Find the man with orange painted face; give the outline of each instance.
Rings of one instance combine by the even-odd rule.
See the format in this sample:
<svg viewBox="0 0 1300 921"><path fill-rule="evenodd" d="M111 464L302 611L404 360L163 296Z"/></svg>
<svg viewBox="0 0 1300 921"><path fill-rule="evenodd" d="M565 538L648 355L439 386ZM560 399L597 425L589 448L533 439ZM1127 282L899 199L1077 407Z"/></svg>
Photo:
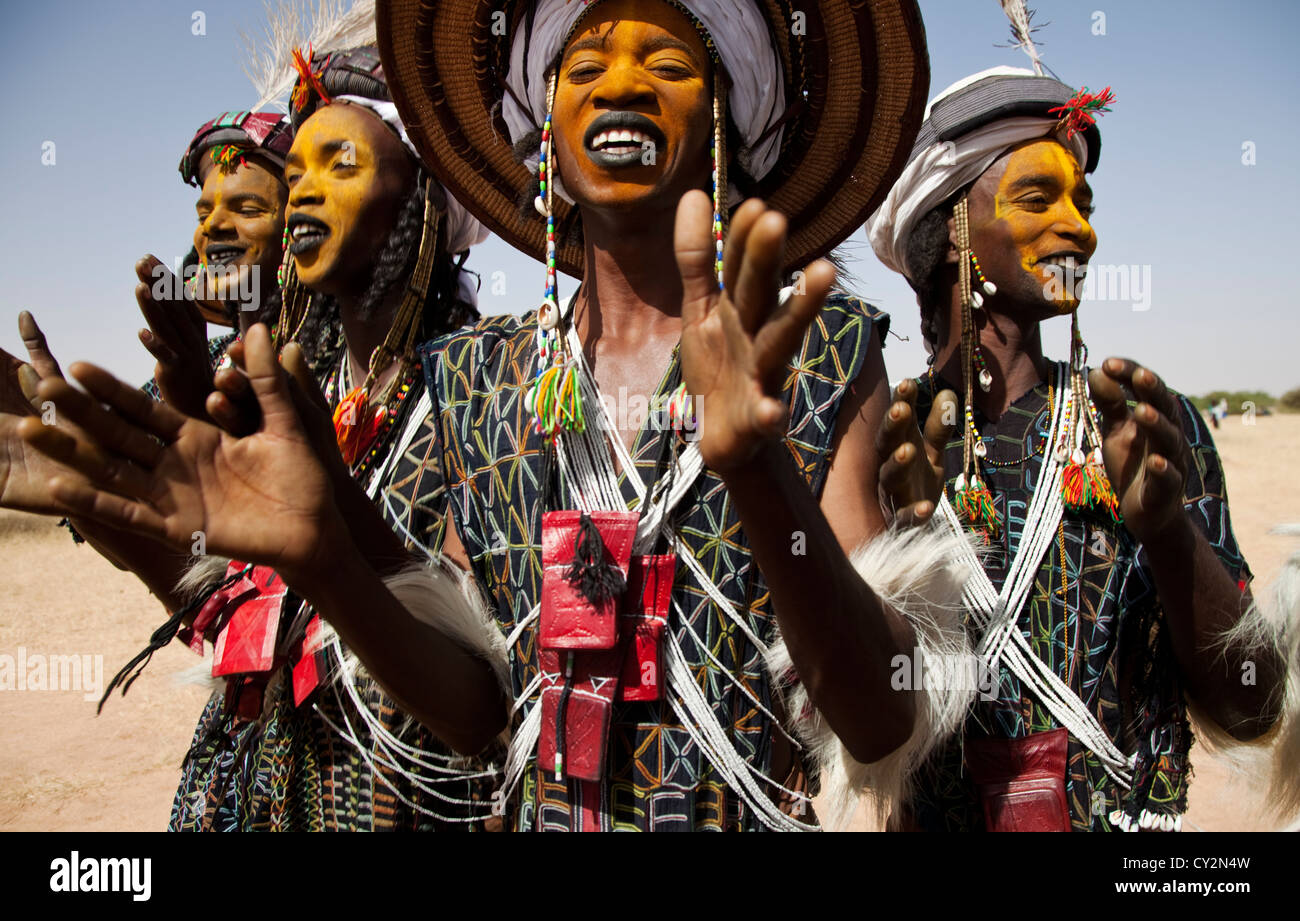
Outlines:
<svg viewBox="0 0 1300 921"><path fill-rule="evenodd" d="M1254 740L1277 719L1282 669L1274 643L1222 643L1225 635L1258 618L1249 587L1251 575L1231 529L1222 466L1200 413L1149 369L1129 359L1109 358L1090 370L1079 328L1081 285L1097 243L1089 176L1101 156L1097 117L1110 109L1113 94L1077 91L1053 78L1016 68L995 68L957 82L932 101L908 166L867 228L872 245L884 264L905 275L916 292L932 363L923 376L902 382L882 438L883 491L916 521L977 537L984 550L962 553L973 578L965 593L980 696L966 717L963 742L946 742L916 778L913 794L893 819L904 827L931 830L1178 830L1187 802L1190 706L1204 735L1219 740ZM1068 361L1051 361L1042 353L1041 323L1069 315L1073 344ZM935 417L935 394L947 387L963 397L947 431ZM924 438L913 420L927 420Z"/></svg>
<svg viewBox="0 0 1300 921"><path fill-rule="evenodd" d="M395 698L456 750L476 754L509 727L506 779L492 800L519 830L818 829L809 794L819 781L837 815L863 785L887 798L965 707L948 687L891 688L891 660L914 654L921 669L960 655L959 571L947 564L960 540L950 535L888 532L876 497L874 433L889 401L881 354L884 316L834 287L834 268L823 258L872 211L910 148L929 76L919 15L912 0L826 1L794 7L751 0L555 0L411 2L381 4L376 19L384 70L413 141L444 186L492 229L547 263L537 311L488 320L430 343L422 360L436 433L420 477L446 485L444 558L459 564L486 598L501 648L474 656L448 630L464 614L447 573L424 575L420 594L400 591L355 520L340 514L328 460L312 450L260 326L246 336L247 368L263 412L258 432L218 443L198 424L157 413L135 422L164 443L139 456L140 482L113 484L113 469L80 462L96 484L66 493L93 513L176 539L202 528L213 547L276 567L335 627ZM310 248L324 258L347 228L320 209L298 225L293 184L288 220L304 273ZM98 397L128 415L127 393L94 371L82 375ZM257 518L241 509L252 478L266 499ZM80 459L30 427L23 431L71 464ZM583 280L568 298L557 290L560 269Z"/></svg>
<svg viewBox="0 0 1300 921"><path fill-rule="evenodd" d="M897 694L888 685L893 655L947 648L940 597L949 592L942 536L892 539L876 501L873 434L888 401L880 348L887 318L834 286L834 268L823 259L872 205L911 140L926 70L918 13L912 3L764 3L711 0L540 0L505 4L408 0L379 6L380 44L398 104L413 126L413 138L443 181L500 236L545 261L538 279L539 308L521 317L493 318L429 345L424 362L440 423L451 510L446 552L461 559L492 598L500 629L508 635L513 731L501 796L520 830L816 829L807 794L820 781L835 820L854 789L873 784L887 799L889 779L919 758L953 711L943 695ZM575 291L560 291L560 270L581 279ZM935 578L915 593L918 572Z"/></svg>

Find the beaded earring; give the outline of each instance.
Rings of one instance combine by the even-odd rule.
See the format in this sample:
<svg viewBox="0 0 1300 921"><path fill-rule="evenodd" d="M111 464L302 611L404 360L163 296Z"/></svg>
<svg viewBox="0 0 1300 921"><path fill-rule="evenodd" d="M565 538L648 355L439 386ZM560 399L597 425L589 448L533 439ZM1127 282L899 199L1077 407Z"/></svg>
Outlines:
<svg viewBox="0 0 1300 921"><path fill-rule="evenodd" d="M714 127L711 145L711 171L713 214L712 228L715 242L715 271L720 292L725 289L723 270L724 244L728 211L728 193L727 162L725 141L726 119L726 89L721 73L715 73L713 109ZM683 380L667 399L667 409L672 426L679 431L694 417L693 401Z"/></svg>
<svg viewBox="0 0 1300 921"><path fill-rule="evenodd" d="M1077 309L1072 315L1070 371L1073 399L1065 406L1067 439L1056 447L1056 459L1063 464L1061 485L1063 505L1075 513L1093 509L1105 513L1113 523L1120 523L1119 501L1106 474L1102 452L1102 439L1096 410L1088 394L1086 376L1087 348L1080 337ZM1079 426L1084 426L1083 439L1078 438ZM1081 446L1072 449L1077 442Z"/></svg>
<svg viewBox="0 0 1300 921"><path fill-rule="evenodd" d="M545 246L546 280L543 299L538 311L537 329L538 362L536 375L525 396L525 410L533 415L536 431L553 440L561 429L577 433L586 428L575 360L567 356L560 330L560 312L557 285L554 198L555 176L552 120L559 70L553 70L548 83L546 115L543 125L538 164L539 193L534 202L535 207L546 220L546 239Z"/></svg>
<svg viewBox="0 0 1300 921"><path fill-rule="evenodd" d="M987 450L975 427L973 408L973 385L977 368L981 389L987 391L991 385L991 375L984 363L973 318L973 311L982 305L982 298L976 303L977 292L972 291L972 268L978 273L985 291L991 295L997 289L984 279L970 247L968 199L964 193L954 207L954 224L958 248L959 290L961 294L962 358L965 397L964 424L963 468L954 485L954 505L974 530L983 534L986 542L997 539L1001 531L1001 523L990 492L979 474L979 461L986 456Z"/></svg>

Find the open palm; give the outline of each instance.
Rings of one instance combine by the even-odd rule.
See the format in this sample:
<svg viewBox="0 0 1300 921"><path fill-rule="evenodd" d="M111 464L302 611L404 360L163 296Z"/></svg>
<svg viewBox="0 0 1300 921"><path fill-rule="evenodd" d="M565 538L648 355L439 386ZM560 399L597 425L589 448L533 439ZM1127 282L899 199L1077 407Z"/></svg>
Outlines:
<svg viewBox="0 0 1300 921"><path fill-rule="evenodd" d="M36 450L20 437L20 424L25 419L34 419L38 424L61 425L74 432L67 420L59 419L54 407L43 407L41 398L37 395L39 382L44 379L62 379L61 371L47 348L45 338L31 314L24 311L19 318L19 330L29 354L30 363L24 362L0 348L0 507L46 515L66 515L70 511L52 495L48 485L51 478L59 474L70 475L69 471Z"/></svg>
<svg viewBox="0 0 1300 921"><path fill-rule="evenodd" d="M780 399L782 372L825 300L834 279L834 270L825 260L814 263L805 270L800 288L783 303L777 304L786 233L786 219L754 199L743 204L734 215L724 256L724 291L717 284L711 205L705 193L694 191L684 196L678 207L674 244L683 282L683 301L681 357L684 381L697 406L701 453L708 466L721 473L745 463L764 441L785 434L786 410Z"/></svg>
<svg viewBox="0 0 1300 921"><path fill-rule="evenodd" d="M81 515L162 540L175 547L190 549L201 533L206 551L277 567L286 575L312 567L328 533L339 533L342 524L333 506L329 473L306 436L265 327L257 325L246 336L246 359L250 383L261 408L262 424L258 431L241 439L154 401L93 365L75 364L71 373L89 391L89 398L63 381L42 381L38 392L84 430L78 438L28 419L20 423L23 438L51 457L79 472L87 482L59 476L49 483L54 495Z"/></svg>

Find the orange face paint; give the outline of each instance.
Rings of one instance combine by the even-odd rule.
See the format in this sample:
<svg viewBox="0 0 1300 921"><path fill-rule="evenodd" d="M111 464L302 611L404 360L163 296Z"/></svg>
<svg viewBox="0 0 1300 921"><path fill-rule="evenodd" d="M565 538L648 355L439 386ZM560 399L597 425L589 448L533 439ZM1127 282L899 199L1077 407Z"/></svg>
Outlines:
<svg viewBox="0 0 1300 921"><path fill-rule="evenodd" d="M687 190L707 187L711 166L712 100L710 59L697 30L685 16L667 4L619 0L606 0L581 22L569 42L559 67L553 116L557 165L566 190L582 205L617 207L640 201L663 201L671 208Z"/></svg>

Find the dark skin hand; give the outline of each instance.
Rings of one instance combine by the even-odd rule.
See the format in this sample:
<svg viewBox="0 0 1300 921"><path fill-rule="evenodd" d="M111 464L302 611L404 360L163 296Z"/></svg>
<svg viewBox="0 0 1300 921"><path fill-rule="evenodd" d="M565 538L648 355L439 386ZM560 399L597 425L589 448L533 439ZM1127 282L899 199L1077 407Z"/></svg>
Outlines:
<svg viewBox="0 0 1300 921"><path fill-rule="evenodd" d="M1144 546L1169 623L1174 652L1192 700L1234 738L1248 742L1268 731L1278 715L1276 695L1285 669L1280 658L1267 650L1228 650L1225 657L1216 653L1221 635L1235 625L1250 603L1250 594L1241 592L1200 530L1193 526L1184 506L1184 483L1192 459L1180 424L1176 400L1156 374L1128 359L1110 358L1089 374L1090 392L1101 417L1106 472L1118 497L1125 526ZM1243 667L1247 659L1255 663L1255 683L1243 683ZM1130 395L1139 402L1131 410L1127 404Z"/></svg>
<svg viewBox="0 0 1300 921"><path fill-rule="evenodd" d="M779 396L785 367L824 302L834 278L834 269L824 260L811 264L803 274L804 291L776 305L786 229L785 217L752 199L735 212L724 254L724 291L720 293L714 273L710 202L705 194L694 191L681 199L674 240L683 283L682 367L689 391L700 397L700 448L707 464L722 475L770 591L782 633L798 673L811 698L853 757L866 764L888 756L910 737L915 719L915 699L890 687L891 662L897 654L911 655L914 643L911 626L886 608L850 564L847 553L884 527L875 494L873 434L889 398L879 347L874 340L863 370L840 413L831 468L820 507L782 442L788 413ZM794 534L804 534L804 554L792 553Z"/></svg>
<svg viewBox="0 0 1300 921"><path fill-rule="evenodd" d="M146 255L135 264L138 281L135 290L136 300L149 328L139 331L139 340L156 360L154 377L164 401L187 415L205 419L204 404L213 387L205 320L196 303L188 298L157 297L155 289L160 279L166 282L167 293L177 290L171 272L152 255Z"/></svg>
<svg viewBox="0 0 1300 921"><path fill-rule="evenodd" d="M133 571L169 609L184 603L173 589L188 562L188 557L156 542L79 517L49 490L49 479L70 473L22 440L19 433L24 419L44 428L56 428L79 436L85 433L62 413L63 404L53 403L55 425L47 426L32 411L41 412L44 399L38 396L40 380L63 381L63 374L33 316L26 311L19 316L19 329L32 364L24 365L0 350L0 359L6 367L5 382L0 386L0 448L6 457L0 464L0 506L46 515L69 517L74 526L92 547L120 569Z"/></svg>
<svg viewBox="0 0 1300 921"><path fill-rule="evenodd" d="M914 380L906 378L896 388L894 399L876 436L876 455L884 460L881 466L879 481L882 507L888 515L892 510L894 525L904 528L923 524L932 518L944 487L943 454L956 429L960 411L955 393L947 388L936 395L922 431L916 423L916 401L919 388Z"/></svg>
<svg viewBox="0 0 1300 921"><path fill-rule="evenodd" d="M355 542L387 539L381 546L398 558L409 558L351 477L338 454L318 456L300 414L288 375L277 364L267 329L258 323L245 338L248 378L261 410L262 426L252 435L238 439L208 423L185 416L88 364L73 365L72 374L94 398L75 399L76 390L62 380L41 381L38 395L67 405L64 411L86 430L80 438L28 419L19 424L23 439L82 476L52 478L49 489L61 503L111 526L137 531L176 547L188 547L193 531L203 531L209 551L271 566L328 620L397 702L459 752L477 755L506 726L506 705L489 666L413 616L390 593L378 572ZM378 525L358 532L353 518L362 507ZM115 410L105 421L94 415L99 401Z"/></svg>

